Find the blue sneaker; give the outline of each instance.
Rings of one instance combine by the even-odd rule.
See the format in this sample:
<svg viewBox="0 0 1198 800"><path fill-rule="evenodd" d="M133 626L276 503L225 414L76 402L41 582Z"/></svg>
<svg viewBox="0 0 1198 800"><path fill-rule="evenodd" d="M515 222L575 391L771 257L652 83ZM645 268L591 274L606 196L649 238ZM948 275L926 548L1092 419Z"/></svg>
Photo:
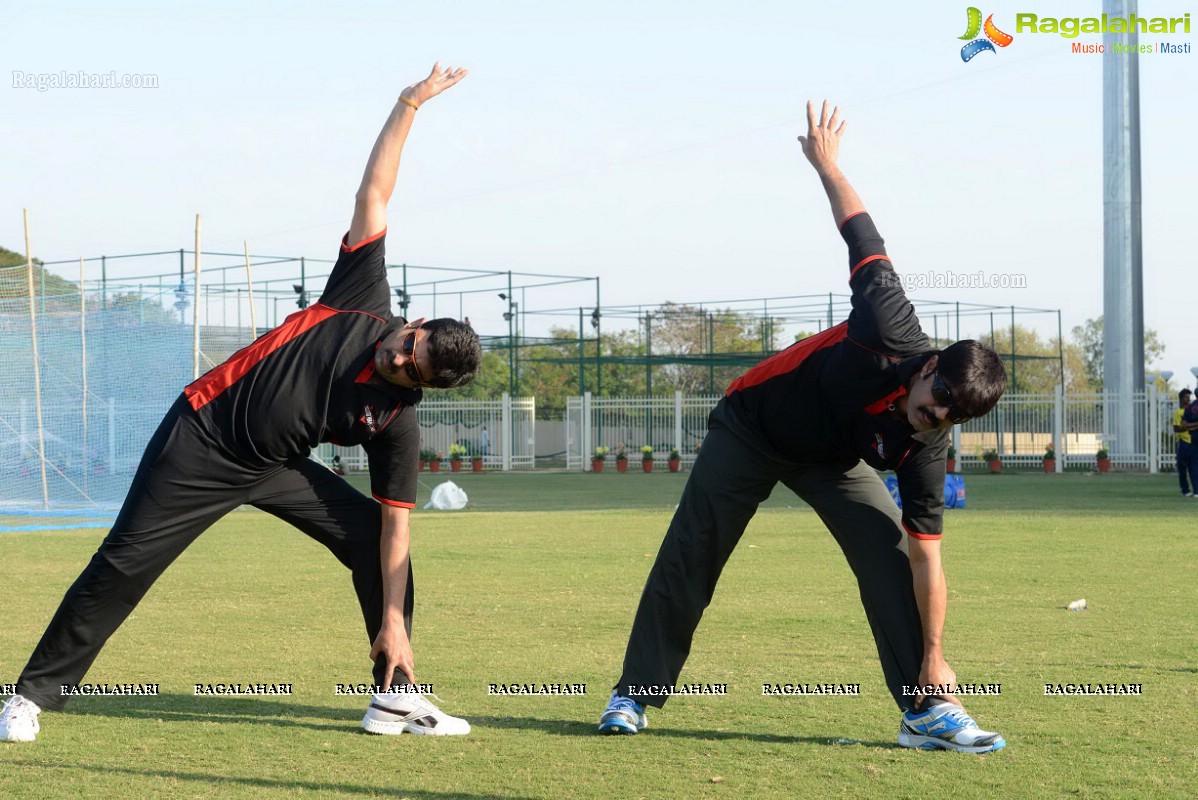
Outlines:
<svg viewBox="0 0 1198 800"><path fill-rule="evenodd" d="M648 723L643 706L628 698L619 695L613 690L608 706L601 717L598 729L601 733L612 734L635 734L648 727Z"/></svg>
<svg viewBox="0 0 1198 800"><path fill-rule="evenodd" d="M905 712L902 717L897 743L904 747L931 750L944 749L970 753L985 753L1005 748L1006 742L1000 734L981 730L970 716L959 706L945 702L941 702L920 713Z"/></svg>

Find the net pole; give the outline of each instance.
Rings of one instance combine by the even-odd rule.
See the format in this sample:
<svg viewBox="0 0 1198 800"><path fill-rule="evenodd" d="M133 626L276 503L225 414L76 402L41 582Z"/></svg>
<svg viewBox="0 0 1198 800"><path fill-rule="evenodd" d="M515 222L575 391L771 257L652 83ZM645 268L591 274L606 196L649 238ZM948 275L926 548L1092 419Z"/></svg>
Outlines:
<svg viewBox="0 0 1198 800"><path fill-rule="evenodd" d="M87 361L86 312L86 303L84 277L85 268L84 263L84 258L80 257L79 264L80 306L81 313L80 328L81 350L82 388L82 432L83 472L84 494L88 495L88 485L90 469L90 457L88 431L88 384Z"/></svg>
<svg viewBox="0 0 1198 800"><path fill-rule="evenodd" d="M195 300L193 307L193 380L198 379L200 375L200 315L199 303L201 287L201 215L197 213L195 226L194 274Z"/></svg>
<svg viewBox="0 0 1198 800"><path fill-rule="evenodd" d="M255 341L257 337L256 324L256 318L253 298L252 279L252 271L249 252L248 251L248 241L243 240L246 268L248 292L248 297L252 336L251 341Z"/></svg>
<svg viewBox="0 0 1198 800"><path fill-rule="evenodd" d="M28 210L23 208L24 235L25 239L28 293L31 328L31 336L35 390L35 400L38 440L40 474L43 492L43 508L49 508L48 484L47 479L43 420L42 397L40 378L36 309L28 214Z"/></svg>

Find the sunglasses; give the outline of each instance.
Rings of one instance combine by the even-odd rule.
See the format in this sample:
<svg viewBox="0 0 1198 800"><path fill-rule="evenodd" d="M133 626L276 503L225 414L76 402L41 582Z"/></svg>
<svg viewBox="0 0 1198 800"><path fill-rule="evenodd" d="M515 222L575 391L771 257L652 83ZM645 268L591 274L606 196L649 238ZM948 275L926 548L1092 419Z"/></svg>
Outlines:
<svg viewBox="0 0 1198 800"><path fill-rule="evenodd" d="M951 391L936 371L933 375L933 381L931 389L932 395L937 405L947 408L948 412L946 418L954 424L961 424L970 420L971 416L967 414L957 407Z"/></svg>
<svg viewBox="0 0 1198 800"><path fill-rule="evenodd" d="M425 385L425 382L416 363L414 355L416 331L414 330L403 339L401 346L401 351L407 359L404 365L404 369L407 376L411 381L419 386Z"/></svg>

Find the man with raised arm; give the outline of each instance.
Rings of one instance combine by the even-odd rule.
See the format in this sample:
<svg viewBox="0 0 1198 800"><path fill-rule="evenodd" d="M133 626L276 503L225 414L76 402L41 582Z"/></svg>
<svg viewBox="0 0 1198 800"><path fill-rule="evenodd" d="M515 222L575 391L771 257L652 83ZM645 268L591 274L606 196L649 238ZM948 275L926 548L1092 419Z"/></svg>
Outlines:
<svg viewBox="0 0 1198 800"><path fill-rule="evenodd" d="M733 382L709 418L709 431L645 586L626 650L622 673L598 727L606 733L636 733L646 727L644 705L663 706L680 674L703 611L711 601L720 573L756 510L780 481L810 505L830 530L853 569L888 687L902 712L898 741L902 746L981 753L1004 747L1000 734L980 730L953 695L956 677L946 660L941 640L947 602L940 550L946 453L951 426L990 412L1006 388L1005 370L995 352L969 339L937 352L922 330L868 213L836 163L844 126L825 102L819 115L808 102L808 133L799 139L829 198L834 218L849 249L852 310L848 319L763 361ZM875 469L895 469L903 502L901 515L878 476Z"/></svg>
<svg viewBox="0 0 1198 800"><path fill-rule="evenodd" d="M409 543L409 514L416 500L419 435L415 411L425 387L450 388L472 380L482 356L477 334L454 319L408 321L393 316L384 260L386 207L394 189L403 145L420 106L464 78L467 70L435 67L427 77L403 90L376 141L357 192L351 225L319 302L299 312L186 387L150 441L115 523L89 564L68 591L17 682L17 692L0 713L1 741L33 741L39 730L39 711L61 709L100 651L158 577L202 531L242 504L251 505L286 521L324 545L350 570L370 640L375 692L362 724L371 733L466 734L470 724L442 712L417 690L410 637L413 598ZM362 446L368 455L372 500L307 455L321 442Z"/></svg>

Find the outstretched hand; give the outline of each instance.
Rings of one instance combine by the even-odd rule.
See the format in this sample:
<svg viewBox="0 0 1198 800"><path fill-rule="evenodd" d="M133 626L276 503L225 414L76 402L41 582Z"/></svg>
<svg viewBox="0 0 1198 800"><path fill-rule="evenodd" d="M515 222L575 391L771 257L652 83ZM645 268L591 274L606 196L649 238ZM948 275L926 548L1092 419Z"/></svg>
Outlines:
<svg viewBox="0 0 1198 800"><path fill-rule="evenodd" d="M460 67L456 68L448 67L442 70L439 62L436 62L426 78L405 88L401 93L400 97L407 99L419 106L457 83L468 74L468 70Z"/></svg>
<svg viewBox="0 0 1198 800"><path fill-rule="evenodd" d="M816 117L812 101L807 102L808 131L806 136L799 136L798 140L801 144L805 156L815 169L820 172L835 166L838 157L840 139L844 132L846 123L840 120L838 107L834 108L829 119L828 112L828 102L824 100L818 121Z"/></svg>

